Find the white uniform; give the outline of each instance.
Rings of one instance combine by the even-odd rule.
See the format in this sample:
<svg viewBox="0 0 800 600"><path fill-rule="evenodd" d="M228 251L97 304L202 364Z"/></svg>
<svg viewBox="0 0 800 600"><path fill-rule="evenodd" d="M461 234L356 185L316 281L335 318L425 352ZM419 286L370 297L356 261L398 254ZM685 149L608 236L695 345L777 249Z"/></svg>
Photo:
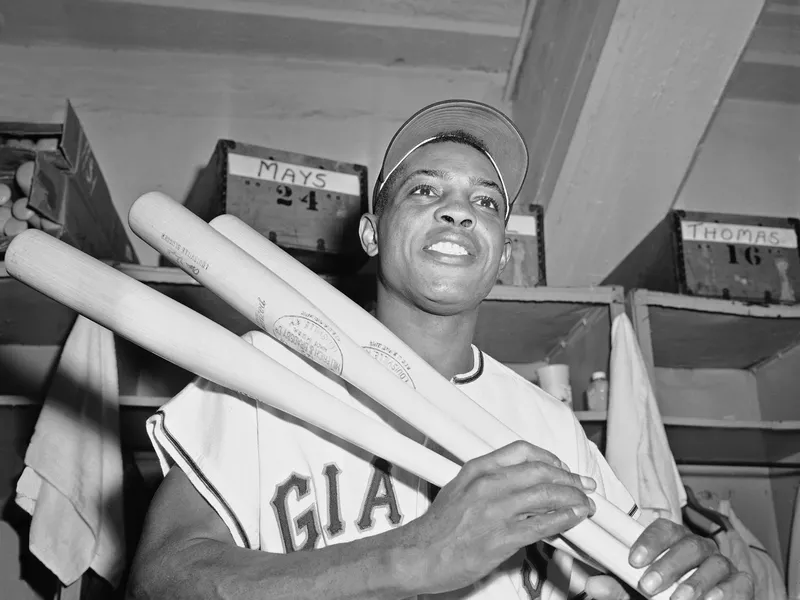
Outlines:
<svg viewBox="0 0 800 600"><path fill-rule="evenodd" d="M240 395L203 380L195 380L148 420L148 431L165 472L176 463L225 522L238 546L275 553L282 553L319 548L377 534L405 524L423 514L430 505L432 492L427 482L329 434ZM588 440L571 410L475 347L474 370L453 380L465 393L531 443L552 451L575 472L595 477L600 493L634 517L638 507L593 444ZM546 576L547 549L539 544L526 554L522 551L474 587L435 598L457 598L466 600L549 599L565 597ZM357 390L298 356L262 332L251 332L244 338L289 368L331 394L401 430L406 435L423 442L424 437Z"/></svg>

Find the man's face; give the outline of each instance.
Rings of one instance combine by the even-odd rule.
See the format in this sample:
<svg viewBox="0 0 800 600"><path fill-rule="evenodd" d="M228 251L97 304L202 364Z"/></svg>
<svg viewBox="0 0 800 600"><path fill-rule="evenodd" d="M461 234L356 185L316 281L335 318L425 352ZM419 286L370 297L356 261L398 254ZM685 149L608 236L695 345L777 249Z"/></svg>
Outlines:
<svg viewBox="0 0 800 600"><path fill-rule="evenodd" d="M454 142L440 142L423 146L406 159L390 191L392 195L377 222L377 247L365 245L368 253L379 256L382 281L392 292L398 293L426 311L436 314L455 314L476 307L490 291L502 266L506 264L508 252L505 243L505 217L506 203L497 173L486 156L470 146ZM362 241L366 238L362 222Z"/></svg>

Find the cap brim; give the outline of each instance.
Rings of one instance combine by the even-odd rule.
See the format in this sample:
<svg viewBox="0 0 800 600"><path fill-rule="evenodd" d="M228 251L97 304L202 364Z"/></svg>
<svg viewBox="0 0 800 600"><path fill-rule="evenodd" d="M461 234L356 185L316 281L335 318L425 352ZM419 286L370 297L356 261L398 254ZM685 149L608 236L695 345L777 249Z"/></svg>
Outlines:
<svg viewBox="0 0 800 600"><path fill-rule="evenodd" d="M468 100L448 100L429 105L410 117L397 132L388 146L378 183L390 174L420 144L443 135L463 132L477 139L495 163L507 190L509 209L520 193L528 168L528 151L523 137L512 121L497 109L486 104Z"/></svg>

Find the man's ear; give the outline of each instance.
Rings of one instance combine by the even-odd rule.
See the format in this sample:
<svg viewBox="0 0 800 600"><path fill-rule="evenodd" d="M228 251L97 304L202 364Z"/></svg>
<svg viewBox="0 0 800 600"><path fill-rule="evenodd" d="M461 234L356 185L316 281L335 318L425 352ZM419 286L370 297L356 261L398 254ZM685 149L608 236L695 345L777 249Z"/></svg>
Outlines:
<svg viewBox="0 0 800 600"><path fill-rule="evenodd" d="M500 261L500 265L499 269L498 274L502 273L509 261L511 254L512 247L512 243L510 239L506 238L505 240L503 249Z"/></svg>
<svg viewBox="0 0 800 600"><path fill-rule="evenodd" d="M375 257L378 253L378 219L373 213L366 213L361 216L359 226L359 236L362 247L369 257Z"/></svg>

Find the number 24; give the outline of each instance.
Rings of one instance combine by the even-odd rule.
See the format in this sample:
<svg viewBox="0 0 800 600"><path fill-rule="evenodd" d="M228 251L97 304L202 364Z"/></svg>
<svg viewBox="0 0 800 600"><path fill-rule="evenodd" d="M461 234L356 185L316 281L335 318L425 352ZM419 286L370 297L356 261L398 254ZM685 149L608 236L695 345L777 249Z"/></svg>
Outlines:
<svg viewBox="0 0 800 600"><path fill-rule="evenodd" d="M280 205L291 206L293 202L292 198L293 191L291 187L282 184L277 186L276 190L279 195L276 202ZM315 191L311 190L306 195L299 199L299 202L306 203L308 204L308 210L318 211Z"/></svg>

